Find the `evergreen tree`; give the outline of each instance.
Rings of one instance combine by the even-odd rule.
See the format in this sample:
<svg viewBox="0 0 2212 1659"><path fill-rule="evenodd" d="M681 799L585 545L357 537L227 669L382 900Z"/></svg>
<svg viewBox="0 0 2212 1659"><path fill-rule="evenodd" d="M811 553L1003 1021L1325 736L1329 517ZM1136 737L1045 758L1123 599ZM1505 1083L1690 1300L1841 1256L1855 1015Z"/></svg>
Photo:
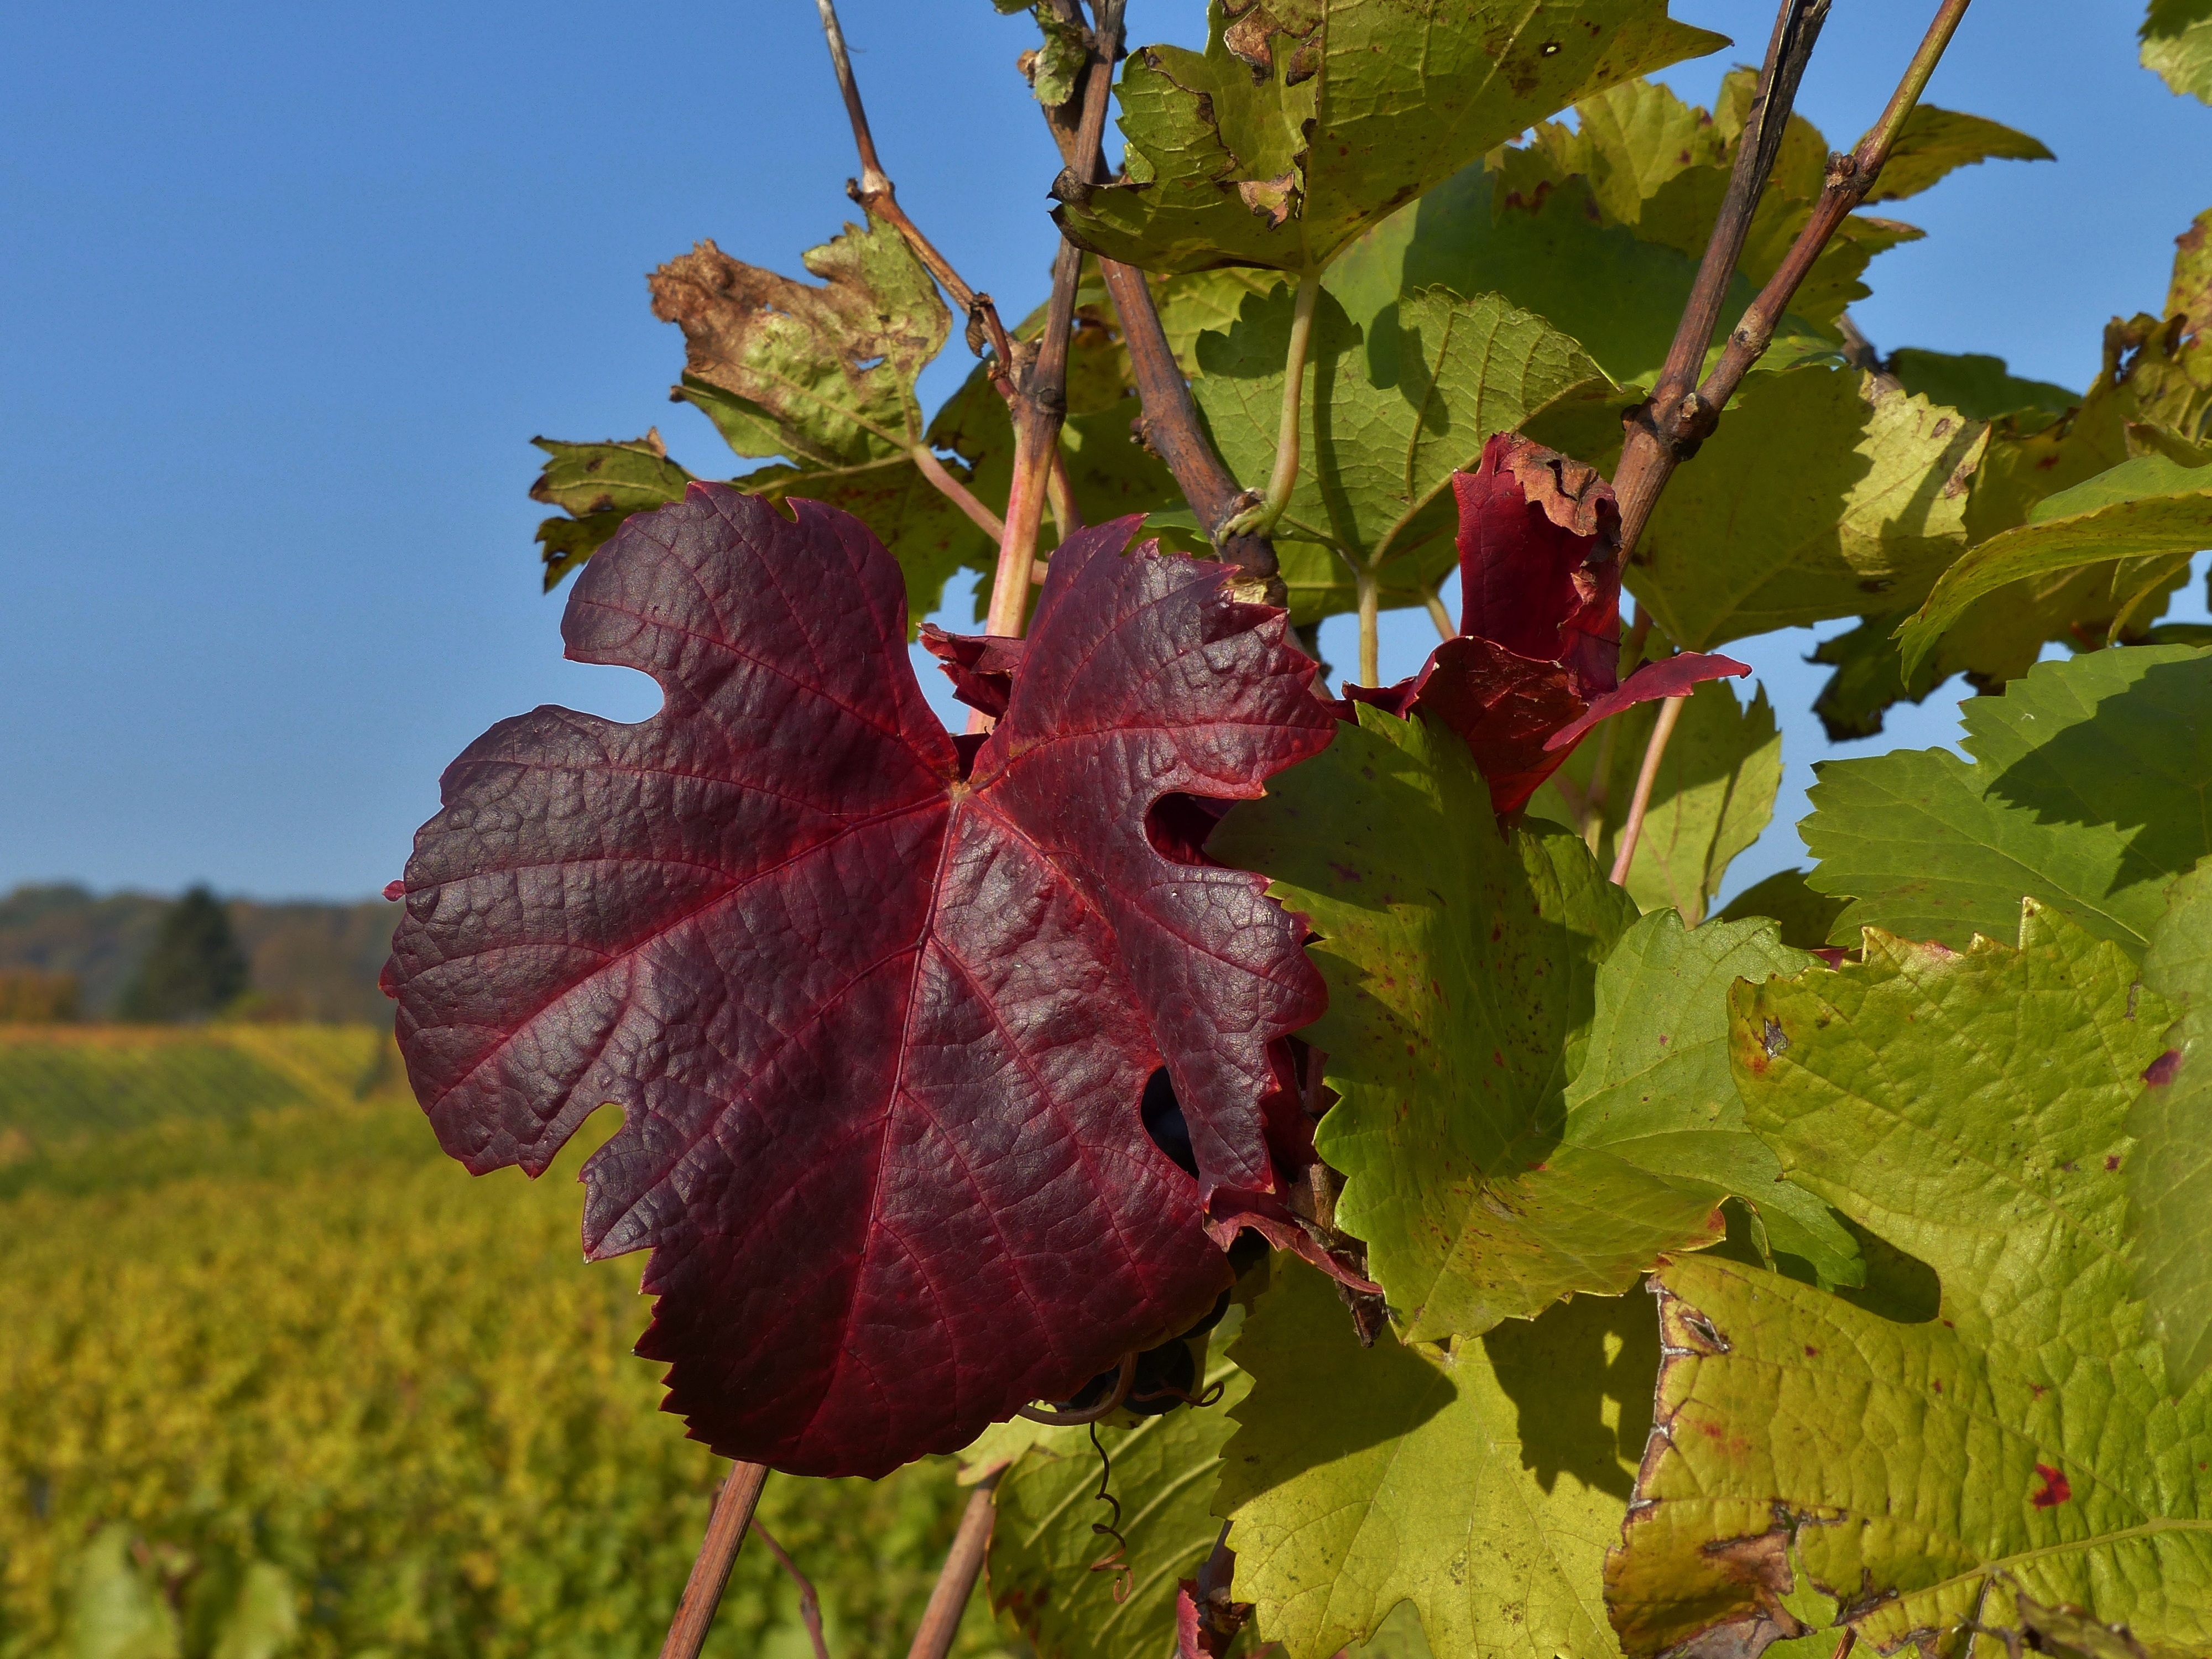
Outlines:
<svg viewBox="0 0 2212 1659"><path fill-rule="evenodd" d="M248 988L248 965L233 933L227 911L206 886L198 884L164 913L154 945L123 996L118 1012L127 1021L170 1022L204 1018L221 1010Z"/></svg>

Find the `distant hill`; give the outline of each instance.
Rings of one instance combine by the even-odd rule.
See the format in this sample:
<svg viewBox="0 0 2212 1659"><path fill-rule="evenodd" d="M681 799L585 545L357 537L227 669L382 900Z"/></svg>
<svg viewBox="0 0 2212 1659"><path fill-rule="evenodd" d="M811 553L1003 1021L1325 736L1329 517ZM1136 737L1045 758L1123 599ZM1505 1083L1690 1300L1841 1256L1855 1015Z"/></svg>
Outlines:
<svg viewBox="0 0 2212 1659"><path fill-rule="evenodd" d="M377 899L353 904L303 902L264 903L239 898L226 904L235 937L249 958L255 1000L269 1017L303 1021L390 1023L392 1006L375 986L400 907ZM0 900L0 969L29 969L76 976L83 1018L96 1020L111 1017L124 988L151 944L167 898L134 892L98 896L79 884L23 885Z"/></svg>

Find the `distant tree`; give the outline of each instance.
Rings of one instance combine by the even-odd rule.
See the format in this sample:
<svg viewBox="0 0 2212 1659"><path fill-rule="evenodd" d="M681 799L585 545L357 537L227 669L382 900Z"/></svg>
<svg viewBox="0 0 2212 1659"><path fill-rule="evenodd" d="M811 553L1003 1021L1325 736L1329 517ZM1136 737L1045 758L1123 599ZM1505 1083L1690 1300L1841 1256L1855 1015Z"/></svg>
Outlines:
<svg viewBox="0 0 2212 1659"><path fill-rule="evenodd" d="M79 981L74 974L46 972L29 969L0 969L0 1023L45 1024L70 1022L80 1018L81 1003Z"/></svg>
<svg viewBox="0 0 2212 1659"><path fill-rule="evenodd" d="M122 1019L137 1021L181 1021L213 1015L243 994L250 984L247 962L234 937L226 909L204 884L191 889L164 913L154 944L124 994L118 1011Z"/></svg>

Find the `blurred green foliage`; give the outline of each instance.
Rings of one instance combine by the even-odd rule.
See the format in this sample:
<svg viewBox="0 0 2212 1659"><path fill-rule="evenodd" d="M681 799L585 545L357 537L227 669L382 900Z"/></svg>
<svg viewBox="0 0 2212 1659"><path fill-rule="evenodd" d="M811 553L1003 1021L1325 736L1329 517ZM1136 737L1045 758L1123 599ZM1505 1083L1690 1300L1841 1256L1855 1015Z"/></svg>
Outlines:
<svg viewBox="0 0 2212 1659"><path fill-rule="evenodd" d="M0 1223L16 1246L0 1310L0 1659L262 1659L300 1656L647 1656L657 1652L724 1466L659 1412L655 1370L629 1353L649 1310L636 1293L637 1262L580 1261L575 1170L604 1134L586 1132L537 1184L511 1171L475 1181L442 1155L414 1105L382 1079L352 1099L381 1033L266 1031L270 1054L247 1057L216 1030L130 1042L0 1046ZM838 1659L904 1650L965 1499L945 1459L876 1482L770 1480L760 1517L814 1580ZM799 1659L808 1651L793 1587L765 1551L748 1547L738 1561L708 1653ZM293 1075L291 1104L203 1075L249 1059L269 1078ZM980 1595L957 1650L972 1659L1001 1649ZM100 1066L128 1070L132 1112L101 1112ZM318 1054L306 1036L351 1039L350 1054ZM173 1089L174 1115L150 1109L164 1085ZM75 1106L88 1127L58 1134ZM329 1089L305 1087L319 1060Z"/></svg>

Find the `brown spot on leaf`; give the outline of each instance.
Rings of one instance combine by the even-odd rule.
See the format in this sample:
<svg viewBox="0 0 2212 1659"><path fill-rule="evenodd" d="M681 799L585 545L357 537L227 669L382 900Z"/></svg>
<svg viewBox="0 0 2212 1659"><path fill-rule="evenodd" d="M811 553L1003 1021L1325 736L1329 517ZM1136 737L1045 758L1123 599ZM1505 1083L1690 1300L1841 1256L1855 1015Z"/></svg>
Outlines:
<svg viewBox="0 0 2212 1659"><path fill-rule="evenodd" d="M2108 1172L2116 1171L2120 1168L2122 1160L2118 1155L2107 1155L2104 1162L2105 1170Z"/></svg>
<svg viewBox="0 0 2212 1659"><path fill-rule="evenodd" d="M2070 1484L2064 1474L2054 1467L2039 1462L2035 1467L2036 1474L2042 1479L2043 1486L2030 1496L2030 1504L2039 1509L2051 1508L2069 1501L2071 1496Z"/></svg>
<svg viewBox="0 0 2212 1659"><path fill-rule="evenodd" d="M1765 1019L1760 1039L1761 1047L1768 1058L1771 1059L1788 1050L1791 1043L1778 1018L1770 1016Z"/></svg>
<svg viewBox="0 0 2212 1659"><path fill-rule="evenodd" d="M2154 1060L2142 1073L2142 1080L2150 1086L2161 1087L2170 1085L2179 1072L2182 1062L2182 1054L2179 1048L2169 1048ZM2112 1167L2117 1160L2108 1161L2108 1167Z"/></svg>
<svg viewBox="0 0 2212 1659"><path fill-rule="evenodd" d="M1286 172L1274 178L1263 180L1241 180L1237 185L1237 194L1249 210L1265 220L1270 228L1279 228L1297 214L1302 199L1296 172Z"/></svg>

